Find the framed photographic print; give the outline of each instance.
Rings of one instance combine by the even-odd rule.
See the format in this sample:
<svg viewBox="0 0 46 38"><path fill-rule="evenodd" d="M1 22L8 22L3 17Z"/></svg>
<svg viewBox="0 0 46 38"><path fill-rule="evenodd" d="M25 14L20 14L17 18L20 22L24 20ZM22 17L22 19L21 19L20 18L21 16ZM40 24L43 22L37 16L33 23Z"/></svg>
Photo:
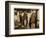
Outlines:
<svg viewBox="0 0 46 38"><path fill-rule="evenodd" d="M45 4L44 3L40 3L30 2L25 2L11 1L6 1L5 4L5 35L6 37L11 36L21 36L34 35L41 35L45 34Z"/></svg>

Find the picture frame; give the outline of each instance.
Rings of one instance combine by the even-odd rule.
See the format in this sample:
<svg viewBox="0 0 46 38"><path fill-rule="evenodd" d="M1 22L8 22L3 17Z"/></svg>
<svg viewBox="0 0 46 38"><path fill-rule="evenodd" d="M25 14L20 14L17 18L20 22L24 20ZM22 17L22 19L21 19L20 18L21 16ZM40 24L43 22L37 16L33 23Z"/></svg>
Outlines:
<svg viewBox="0 0 46 38"><path fill-rule="evenodd" d="M36 3L36 2L19 2L19 1L5 1L5 35L6 37L13 37L13 36L29 36L30 35L31 36L31 35L44 35L45 34L45 4L44 3ZM32 22L30 23L28 19L33 14L34 14L34 17L36 15L36 20L35 20L35 23L32 24ZM23 15L23 14L27 14L27 19L26 16L23 17L24 18L25 17L26 20L26 22L24 22L25 20L21 20L23 18L20 16L20 17L17 17L18 15L20 15L20 14ZM18 18L20 18L21 17L21 19L20 20L21 22L18 23L16 20L17 18L19 20ZM21 27L16 27L19 26L21 24ZM38 19L39 21L37 21L37 18L40 18ZM16 25L16 23L19 24L19 25ZM14 22L14 18L16 22ZM27 25L27 26L24 26L24 25ZM23 14L21 14L22 12ZM30 25L32 25L31 27ZM38 27L37 27L38 24ZM37 11L39 11L37 12ZM27 12L25 13L25 12ZM31 15L29 16L29 15ZM33 19L34 20L34 18ZM23 23L25 23L23 24ZM23 25L23 27L22 26ZM33 26L33 25L35 25ZM32 19L32 18L31 19ZM32 20L31 20L32 21ZM29 22L29 23L28 22ZM38 23L37 23L38 22ZM26 23L26 24L25 24ZM15 24L15 25L14 24Z"/></svg>

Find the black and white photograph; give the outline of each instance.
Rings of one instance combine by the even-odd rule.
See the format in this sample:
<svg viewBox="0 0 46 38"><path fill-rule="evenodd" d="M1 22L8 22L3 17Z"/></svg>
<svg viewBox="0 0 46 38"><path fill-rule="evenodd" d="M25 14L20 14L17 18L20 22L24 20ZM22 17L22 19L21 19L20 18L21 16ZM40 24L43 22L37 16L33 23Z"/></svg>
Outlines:
<svg viewBox="0 0 46 38"><path fill-rule="evenodd" d="M38 11L40 10L36 9L19 9L15 8L14 11L14 19L15 29L32 29L39 28L39 20L38 17L39 19Z"/></svg>

